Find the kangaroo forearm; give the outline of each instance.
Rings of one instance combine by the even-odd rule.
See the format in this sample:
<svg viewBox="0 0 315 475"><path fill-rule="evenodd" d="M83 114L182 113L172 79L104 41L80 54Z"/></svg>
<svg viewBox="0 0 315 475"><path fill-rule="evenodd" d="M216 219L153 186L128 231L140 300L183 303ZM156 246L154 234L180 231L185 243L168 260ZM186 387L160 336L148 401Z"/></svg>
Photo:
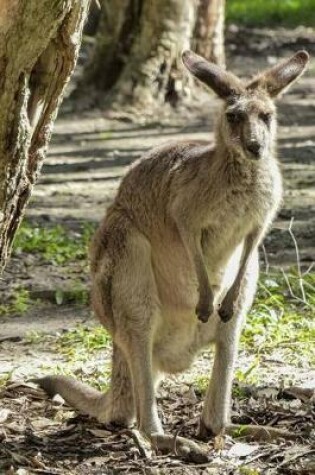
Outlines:
<svg viewBox="0 0 315 475"><path fill-rule="evenodd" d="M259 228L250 233L245 240L244 249L239 270L235 280L231 288L238 296L242 283L242 282L246 273L247 267L254 250L256 249L260 241L262 234L262 230Z"/></svg>
<svg viewBox="0 0 315 475"><path fill-rule="evenodd" d="M219 312L221 319L225 322L229 321L233 317L234 309L236 303L239 297L249 262L254 251L257 247L260 241L263 234L262 229L258 228L251 233L246 237L242 256L239 270L234 282L228 291L221 305Z"/></svg>
<svg viewBox="0 0 315 475"><path fill-rule="evenodd" d="M209 281L208 275L202 254L198 252L197 252L194 257L194 264L198 282L199 294L201 298L213 298L213 294L210 282Z"/></svg>
<svg viewBox="0 0 315 475"><path fill-rule="evenodd" d="M189 229L184 225L182 224L181 220L177 220L178 228L181 238L197 277L199 298L196 309L196 313L199 319L204 322L208 321L209 317L213 312L213 294L203 256L201 246L201 231Z"/></svg>

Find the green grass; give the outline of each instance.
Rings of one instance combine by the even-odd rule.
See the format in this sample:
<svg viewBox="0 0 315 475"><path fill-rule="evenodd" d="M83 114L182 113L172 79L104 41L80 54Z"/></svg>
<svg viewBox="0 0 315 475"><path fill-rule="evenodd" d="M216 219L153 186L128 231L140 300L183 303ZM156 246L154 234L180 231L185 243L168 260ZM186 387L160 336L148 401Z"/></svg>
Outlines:
<svg viewBox="0 0 315 475"><path fill-rule="evenodd" d="M64 364L54 365L54 373L57 374L69 375L78 378L82 381L87 383L98 389L103 391L107 389L110 375L110 364L106 363L97 364L93 364L93 368L87 371L84 363L87 363L99 352L109 348L111 344L111 338L107 331L102 326L89 327L82 325L78 325L74 329L59 335L55 344L55 349L56 353L62 354L65 360ZM42 367L43 370L50 369Z"/></svg>
<svg viewBox="0 0 315 475"><path fill-rule="evenodd" d="M14 291L11 294L8 302L0 305L0 316L10 315L15 314L22 314L26 312L30 308L34 302L30 298L28 290L21 288L12 290Z"/></svg>
<svg viewBox="0 0 315 475"><path fill-rule="evenodd" d="M58 225L53 227L38 227L27 222L24 222L19 229L15 239L13 248L15 255L22 252L39 254L45 261L57 265L63 265L75 261L81 261L86 259L87 253L87 246L93 232L93 226L85 224L78 233L71 232L62 226Z"/></svg>
<svg viewBox="0 0 315 475"><path fill-rule="evenodd" d="M315 27L315 0L228 0L226 4L226 19L227 23L234 23L249 26L265 27L282 26L292 27L302 25Z"/></svg>
<svg viewBox="0 0 315 475"><path fill-rule="evenodd" d="M260 279L259 286L254 305L248 318L246 327L242 334L241 343L243 349L248 352L254 352L258 357L265 354L269 354L276 350L281 352L285 357L287 362L297 365L307 364L312 367L315 363L315 273L311 272L304 275L301 280L294 270L283 275L279 274L263 274Z"/></svg>
<svg viewBox="0 0 315 475"><path fill-rule="evenodd" d="M77 360L83 357L84 359L88 358L90 354L108 347L110 345L111 339L107 331L102 326L91 327L87 327L83 325L78 325L76 328L59 336L57 343L58 350L69 360Z"/></svg>
<svg viewBox="0 0 315 475"><path fill-rule="evenodd" d="M55 301L58 305L62 305L70 303L74 303L82 305L87 305L89 301L89 291L85 285L80 282L76 282L74 281L69 289L65 290L61 289L57 289L55 293Z"/></svg>
<svg viewBox="0 0 315 475"><path fill-rule="evenodd" d="M41 262L64 268L67 270L67 265L73 263L79 263L84 270L87 266L88 245L94 230L94 226L87 224L82 225L78 232L71 231L60 225L49 227L40 227L24 221L18 231L14 242L13 251L13 255L19 257L23 254L27 254L35 256ZM23 288L16 289L8 289L5 298L5 302L0 304L0 316L25 313L29 308L38 302L31 298L29 291ZM62 289L56 289L55 296L55 300L58 305L69 303L87 304L89 299L89 292L85 285L79 281L73 281L72 288Z"/></svg>
<svg viewBox="0 0 315 475"><path fill-rule="evenodd" d="M261 471L255 468L248 467L244 466L241 466L239 469L239 474L242 475L260 475L261 473Z"/></svg>

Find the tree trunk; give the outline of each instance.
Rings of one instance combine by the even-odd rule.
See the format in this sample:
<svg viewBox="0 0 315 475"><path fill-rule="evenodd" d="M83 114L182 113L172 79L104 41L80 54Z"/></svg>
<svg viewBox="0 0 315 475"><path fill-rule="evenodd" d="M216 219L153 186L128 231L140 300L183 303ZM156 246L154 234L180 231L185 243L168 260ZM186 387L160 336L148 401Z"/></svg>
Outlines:
<svg viewBox="0 0 315 475"><path fill-rule="evenodd" d="M167 102L174 107L187 93L186 85L188 77L181 64L180 55L183 50L192 47L210 59L223 63L223 34L224 0L218 0L102 0L102 16L96 42L95 54L86 72L82 90L88 85L97 90L96 96L98 102L105 97L105 104L110 103L111 107L122 108L129 105L147 111ZM208 44L213 42L213 48Z"/></svg>
<svg viewBox="0 0 315 475"><path fill-rule="evenodd" d="M53 125L67 83L74 68L78 54L84 20L87 14L89 0L2 0L0 11L0 162L0 272L3 270L11 248L12 242L42 165L50 139Z"/></svg>
<svg viewBox="0 0 315 475"><path fill-rule="evenodd" d="M198 10L194 35L194 39L193 43L195 52L215 63L225 68L224 34L225 2L225 0L200 0Z"/></svg>

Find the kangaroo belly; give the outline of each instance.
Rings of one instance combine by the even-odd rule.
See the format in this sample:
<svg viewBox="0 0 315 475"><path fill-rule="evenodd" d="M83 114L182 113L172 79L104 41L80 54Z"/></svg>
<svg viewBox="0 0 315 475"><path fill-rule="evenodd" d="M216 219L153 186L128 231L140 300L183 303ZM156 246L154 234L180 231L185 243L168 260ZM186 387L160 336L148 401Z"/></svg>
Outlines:
<svg viewBox="0 0 315 475"><path fill-rule="evenodd" d="M212 315L207 323L203 323L199 321L194 311L190 312L163 308L161 314L161 324L157 327L154 339L153 354L154 365L160 371L168 373L176 373L186 370L192 363L195 357L201 348L208 345L215 340L216 331L219 318L216 312Z"/></svg>
<svg viewBox="0 0 315 475"><path fill-rule="evenodd" d="M166 276L176 277L169 268L169 273L163 273L163 280L159 282L158 288L163 289L165 300L161 299L160 315L154 336L154 364L158 370L169 373L174 373L183 371L189 367L200 350L215 341L220 318L217 312L218 306L237 275L243 245L239 245L224 267L219 269L215 273L213 268L209 270L210 282L212 278L216 285L213 285L215 310L213 314L206 323L200 322L195 313L195 309L198 296L197 284L192 276L186 274L186 267L181 275L186 277L178 281L178 285L173 285L171 280L167 280ZM171 257L168 262L172 262Z"/></svg>

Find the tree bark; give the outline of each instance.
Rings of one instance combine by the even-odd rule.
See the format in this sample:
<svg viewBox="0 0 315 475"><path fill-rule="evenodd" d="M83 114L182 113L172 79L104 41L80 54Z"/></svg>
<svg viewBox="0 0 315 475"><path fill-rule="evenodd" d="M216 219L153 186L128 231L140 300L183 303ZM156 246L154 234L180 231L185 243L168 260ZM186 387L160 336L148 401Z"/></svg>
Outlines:
<svg viewBox="0 0 315 475"><path fill-rule="evenodd" d="M75 65L81 40L82 30L90 0L2 0L0 11L0 162L0 272L3 270L9 255L15 233L21 221L26 206L42 165L50 139L53 125L65 88Z"/></svg>
<svg viewBox="0 0 315 475"><path fill-rule="evenodd" d="M195 52L215 63L225 68L224 32L225 4L225 0L200 0L198 9L193 42Z"/></svg>
<svg viewBox="0 0 315 475"><path fill-rule="evenodd" d="M86 72L83 84L83 90L89 85L97 90L96 97L99 104L101 98L105 98L105 104L109 104L114 108L123 108L131 106L147 111L166 103L175 106L186 94L188 77L181 64L180 55L183 50L192 47L204 56L221 64L224 64L223 36L224 0L103 0L101 21L97 37L95 54ZM209 43L213 43L213 47L209 47Z"/></svg>

